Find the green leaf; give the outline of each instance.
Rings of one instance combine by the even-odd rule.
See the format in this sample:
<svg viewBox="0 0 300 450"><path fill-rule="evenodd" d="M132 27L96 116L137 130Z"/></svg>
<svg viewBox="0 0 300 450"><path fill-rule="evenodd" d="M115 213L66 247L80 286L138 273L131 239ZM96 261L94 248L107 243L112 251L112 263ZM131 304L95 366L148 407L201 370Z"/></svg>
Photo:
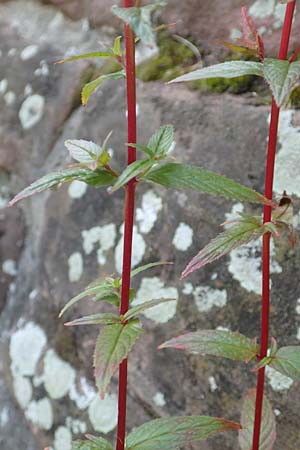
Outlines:
<svg viewBox="0 0 300 450"><path fill-rule="evenodd" d="M87 105L88 101L90 97L105 81L110 80L117 80L122 78L126 78L126 74L125 70L120 70L120 71L102 75L90 82L85 85L82 90L82 103L84 106Z"/></svg>
<svg viewBox="0 0 300 450"><path fill-rule="evenodd" d="M300 62L298 61L290 63L289 61L278 60L276 59L266 58L264 61L264 76L270 87L272 91L273 95L278 107L281 107L286 101L291 93L293 89L297 84L300 78Z"/></svg>
<svg viewBox="0 0 300 450"><path fill-rule="evenodd" d="M246 75L255 75L263 77L264 76L263 69L263 64L259 62L243 61L230 61L223 63L219 64L210 66L205 68L196 70L179 77L171 81L170 83L179 82L187 82L197 80L213 78L233 78Z"/></svg>
<svg viewBox="0 0 300 450"><path fill-rule="evenodd" d="M93 301L99 301L101 300L112 304L118 307L119 306L120 298L118 294L114 285L114 279L107 279L105 280L98 280L90 285L82 292L69 300L61 311L58 317L60 317L71 307L79 301L87 297L93 297Z"/></svg>
<svg viewBox="0 0 300 450"><path fill-rule="evenodd" d="M114 43L113 52L115 56L122 56L121 48L121 44L122 36L119 36L115 38Z"/></svg>
<svg viewBox="0 0 300 450"><path fill-rule="evenodd" d="M149 147L134 143L129 143L128 145L131 147L135 148L141 151L142 151L147 154L150 158L154 158L154 153Z"/></svg>
<svg viewBox="0 0 300 450"><path fill-rule="evenodd" d="M173 265L173 263L171 262L153 262L155 263L151 263L138 267L135 269L131 271L131 278L132 278L145 271L151 268L163 265Z"/></svg>
<svg viewBox="0 0 300 450"><path fill-rule="evenodd" d="M72 443L72 450L113 450L113 448L110 442L109 442L105 439L101 437L95 437L91 435L86 435L86 436L88 440L82 441L83 440L78 440Z"/></svg>
<svg viewBox="0 0 300 450"><path fill-rule="evenodd" d="M283 347L278 350L275 355L272 359L269 365L274 369L284 375L296 381L300 381L300 346L286 346L288 347Z"/></svg>
<svg viewBox="0 0 300 450"><path fill-rule="evenodd" d="M108 313L103 313L99 314L95 314L79 318L74 320L70 322L66 322L64 326L71 326L92 325L111 325L122 322L121 321L120 316L114 314Z"/></svg>
<svg viewBox="0 0 300 450"><path fill-rule="evenodd" d="M240 429L240 425L236 423L222 419L205 416L183 416L181 417L163 418L154 420L144 424L136 429L128 435L126 442L126 450L177 450L193 442L201 441L221 432Z"/></svg>
<svg viewBox="0 0 300 450"><path fill-rule="evenodd" d="M238 361L243 361L248 362L256 358L259 351L259 347L255 341L237 332L214 330L201 330L176 337L162 344L159 348L175 348L181 350L185 350L193 354L207 355L211 356L222 357Z"/></svg>
<svg viewBox="0 0 300 450"><path fill-rule="evenodd" d="M57 64L60 64L73 61L82 59L99 58L111 58L115 55L112 52L108 51L106 52L93 52L85 54L68 57L59 61L57 61Z"/></svg>
<svg viewBox="0 0 300 450"><path fill-rule="evenodd" d="M119 18L127 24L132 28L136 36L146 45L153 46L155 43L155 36L152 30L151 15L157 8L162 7L166 5L166 1L159 1L152 4L146 6L140 7L120 8L116 6L112 6L112 12Z"/></svg>
<svg viewBox="0 0 300 450"><path fill-rule="evenodd" d="M244 400L241 418L241 424L243 428L239 432L239 443L242 450L252 450L253 433L255 414L256 389L254 389L249 391ZM274 413L270 403L264 395L263 404L262 417L260 441L259 450L272 450L276 439L276 425Z"/></svg>
<svg viewBox="0 0 300 450"><path fill-rule="evenodd" d="M99 187L113 184L115 179L106 169L98 169L94 171L87 168L71 168L58 172L54 172L47 175L34 182L15 196L10 202L9 206L13 205L19 201L38 193L42 192L48 189L52 189L60 187L62 184L77 180L82 181L94 187Z"/></svg>
<svg viewBox="0 0 300 450"><path fill-rule="evenodd" d="M69 140L65 141L65 145L69 152L72 158L81 163L86 165L93 164L97 161L102 152L102 148L96 144L94 142L80 139L81 140Z"/></svg>
<svg viewBox="0 0 300 450"><path fill-rule="evenodd" d="M213 262L229 253L236 248L240 246L248 243L262 236L265 232L269 232L268 223L266 226L259 222L255 223L251 220L244 218L238 219L237 223L226 230L215 238L194 257L182 273L181 279L185 278L195 271Z"/></svg>
<svg viewBox="0 0 300 450"><path fill-rule="evenodd" d="M125 185L131 180L141 175L152 167L155 163L155 161L147 159L148 160L140 160L136 161L131 164L122 172L113 186L110 190L111 193L117 191L117 190Z"/></svg>
<svg viewBox="0 0 300 450"><path fill-rule="evenodd" d="M174 127L171 125L167 125L160 127L158 131L151 137L147 146L147 147L151 149L156 157L162 157L166 155L171 147L174 141Z"/></svg>
<svg viewBox="0 0 300 450"><path fill-rule="evenodd" d="M163 299L158 299L150 300L131 308L124 316L124 320L129 320L133 318L137 315L142 313L147 310L166 302L176 301L176 299L161 298Z"/></svg>
<svg viewBox="0 0 300 450"><path fill-rule="evenodd" d="M159 184L168 188L183 189L190 189L213 195L225 197L225 198L253 203L273 204L263 196L250 188L242 185L230 179L213 172L205 170L199 167L176 163L166 163L151 169L147 174L143 176L143 179Z"/></svg>
<svg viewBox="0 0 300 450"><path fill-rule="evenodd" d="M94 356L94 362L96 383L102 397L104 396L111 379L111 378L118 368L120 363L126 358L135 342L142 333L143 332L139 321L135 320L124 324L117 324L104 327L101 331L97 339Z"/></svg>

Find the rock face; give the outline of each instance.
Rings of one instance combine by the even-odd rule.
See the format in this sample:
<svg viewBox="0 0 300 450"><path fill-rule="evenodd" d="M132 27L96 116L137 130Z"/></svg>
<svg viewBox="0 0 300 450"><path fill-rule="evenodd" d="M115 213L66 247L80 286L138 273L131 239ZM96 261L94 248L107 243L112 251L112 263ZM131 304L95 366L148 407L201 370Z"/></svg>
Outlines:
<svg viewBox="0 0 300 450"><path fill-rule="evenodd" d="M71 450L71 440L88 432L106 434L113 439L116 425L116 379L108 396L102 402L96 393L93 379L92 356L97 330L92 327L75 329L65 328L57 314L68 299L101 274L115 273L119 271L122 245L123 192L110 196L105 189L96 190L74 183L59 190L33 197L12 210L1 209L1 228L0 243L3 272L1 276L0 362L0 447L9 450L17 448L36 450L49 446L56 450ZM219 232L219 224L244 207L224 200L194 193L169 191L144 183L137 189L137 202L134 259L136 265L154 261L173 261L175 266L153 269L136 279L137 299L145 299L145 295L177 297L177 309L167 308L143 318L145 332L130 357L128 420L128 430L152 418L180 414L208 414L239 420L242 395L255 385L255 375L244 365L186 355L175 351L157 351L157 346L167 339L187 330L223 327L254 337L259 333L260 293L260 243L255 243L233 252L228 258L198 272L183 284L178 281L181 271L192 256ZM64 147L64 140L80 138L101 142L111 129L115 130L110 142L116 168L120 169L125 163L126 122L125 93L123 80L106 84L84 109L79 104L79 88L89 69L87 63L58 66L50 64L74 46L81 51L93 48L106 37L97 30L87 30L81 21L71 22L53 8L26 1L26 8L20 8L20 2L8 2L0 6L2 52L0 78L5 89L0 95L0 153L3 207L7 197L46 173L64 167L71 162ZM161 124L172 123L176 130L176 144L173 155L180 161L196 164L231 177L258 190L263 190L265 148L269 108L252 106L250 98L225 95L201 96L183 86L166 86L159 83L138 83L139 141L143 144ZM300 260L299 247L290 250L287 235L273 248L271 331L281 345L297 344L300 338L299 287L297 272ZM299 440L299 386L269 371L267 375L267 393L278 416L278 439L274 449L296 450ZM279 191L284 183L284 163L297 148L299 114L292 110L282 114L279 162L277 168ZM202 450L236 450L238 446L236 435L222 436L200 444ZM66 320L102 310L102 306L83 302L66 316ZM288 164L290 172L285 174L291 193L298 195L299 166ZM287 133L291 136L289 149L285 144ZM192 2L185 2L185 11Z"/></svg>

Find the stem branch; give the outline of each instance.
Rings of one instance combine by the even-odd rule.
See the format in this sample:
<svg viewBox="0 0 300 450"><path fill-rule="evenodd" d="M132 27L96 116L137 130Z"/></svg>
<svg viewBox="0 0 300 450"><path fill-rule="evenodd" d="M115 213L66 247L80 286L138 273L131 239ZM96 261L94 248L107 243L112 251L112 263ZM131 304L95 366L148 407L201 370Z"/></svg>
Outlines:
<svg viewBox="0 0 300 450"><path fill-rule="evenodd" d="M270 301L270 245L271 233L266 233L263 237L262 260L262 301L261 324L260 359L264 359L267 355L269 338L269 323ZM275 162L280 111L273 98L272 101L268 146L265 181L265 196L272 201ZM265 378L265 367L258 371L254 429L252 450L259 450L260 436L262 417L262 413ZM282 60L286 60L287 56L295 7L295 0L287 5L281 40L280 49L278 59ZM272 207L266 205L264 208L264 223L271 221L272 211Z"/></svg>

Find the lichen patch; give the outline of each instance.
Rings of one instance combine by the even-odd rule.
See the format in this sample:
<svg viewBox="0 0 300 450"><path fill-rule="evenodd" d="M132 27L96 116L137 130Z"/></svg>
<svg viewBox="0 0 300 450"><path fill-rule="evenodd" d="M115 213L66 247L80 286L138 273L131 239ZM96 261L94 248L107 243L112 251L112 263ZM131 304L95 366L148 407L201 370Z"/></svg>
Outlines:
<svg viewBox="0 0 300 450"><path fill-rule="evenodd" d="M107 394L103 400L97 395L92 402L89 407L88 412L90 421L95 431L107 434L115 428L117 424L118 416L118 400L116 394Z"/></svg>
<svg viewBox="0 0 300 450"><path fill-rule="evenodd" d="M59 399L65 396L69 391L71 387L75 380L76 375L75 371L70 364L62 360L56 353L53 349L49 349L46 353L44 360L44 370L43 379L45 388L49 396L54 399Z"/></svg>
<svg viewBox="0 0 300 450"><path fill-rule="evenodd" d="M188 225L182 222L178 225L178 226L175 232L175 234L172 242L176 249L182 251L187 251L190 247L192 245L193 237L193 229Z"/></svg>
<svg viewBox="0 0 300 450"><path fill-rule="evenodd" d="M194 289L193 294L194 298L198 311L202 312L206 312L210 311L214 307L221 308L225 306L227 302L227 290L222 290L214 289L208 286L199 286Z"/></svg>
<svg viewBox="0 0 300 450"><path fill-rule="evenodd" d="M144 194L142 198L142 203L140 208L137 208L136 215L136 219L139 225L139 228L141 232L146 234L150 232L157 221L159 212L162 210L162 199L152 190L150 190Z"/></svg>

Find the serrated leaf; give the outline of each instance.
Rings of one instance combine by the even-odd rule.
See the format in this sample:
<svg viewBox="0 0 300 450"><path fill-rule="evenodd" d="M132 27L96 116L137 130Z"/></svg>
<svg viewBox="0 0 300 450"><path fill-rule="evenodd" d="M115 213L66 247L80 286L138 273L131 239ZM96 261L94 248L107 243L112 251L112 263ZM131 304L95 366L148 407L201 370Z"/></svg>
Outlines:
<svg viewBox="0 0 300 450"><path fill-rule="evenodd" d="M174 127L171 125L167 125L160 127L158 131L151 137L147 146L147 147L151 149L156 157L161 157L166 155L171 147L174 141Z"/></svg>
<svg viewBox="0 0 300 450"><path fill-rule="evenodd" d="M240 425L234 422L206 416L183 416L181 417L163 418L154 420L144 424L136 429L128 435L126 442L126 450L176 450L188 444L206 439L218 433L227 431L240 429Z"/></svg>
<svg viewBox="0 0 300 450"><path fill-rule="evenodd" d="M87 168L71 168L58 172L54 172L47 175L34 182L15 196L9 203L10 207L19 201L38 193L42 192L48 189L53 189L59 187L63 184L76 180L82 181L94 187L107 186L114 183L115 179L106 169L100 168L94 171Z"/></svg>
<svg viewBox="0 0 300 450"><path fill-rule="evenodd" d="M73 61L82 59L99 58L111 58L115 55L112 52L108 51L106 52L93 52L79 55L75 55L70 57L65 58L59 61L57 61L57 64L60 64Z"/></svg>
<svg viewBox="0 0 300 450"><path fill-rule="evenodd" d="M289 61L285 61L269 58L264 59L264 76L270 87L277 105L280 107L285 103L292 91L299 81L300 77L300 62L298 61L290 63Z"/></svg>
<svg viewBox="0 0 300 450"><path fill-rule="evenodd" d="M273 203L266 199L263 195L258 193L250 188L242 185L230 179L213 172L205 170L199 167L176 163L165 163L151 169L147 174L143 176L143 179L159 184L168 188L181 189L190 189L217 196L221 196L227 198L244 202L267 204L269 205Z"/></svg>
<svg viewBox="0 0 300 450"><path fill-rule="evenodd" d="M296 381L300 381L300 346L286 346L288 347L283 347L278 350L275 355L272 359L269 365L274 369L284 375Z"/></svg>
<svg viewBox="0 0 300 450"><path fill-rule="evenodd" d="M116 191L125 185L131 180L143 174L152 167L155 163L155 161L147 159L148 160L139 160L134 162L128 166L126 168L120 175L117 180L113 186L110 190L111 193Z"/></svg>
<svg viewBox="0 0 300 450"><path fill-rule="evenodd" d="M101 331L97 339L94 356L94 362L96 383L102 397L103 397L106 391L112 377L117 370L120 364L128 355L132 347L143 331L138 320L134 320L125 324L117 324L104 327Z"/></svg>
<svg viewBox="0 0 300 450"><path fill-rule="evenodd" d="M240 246L248 243L262 236L265 232L269 232L268 223L265 225L260 223L256 223L250 220L242 218L243 219L238 220L236 224L227 229L216 237L193 258L182 273L181 279L184 279L195 271L215 261L229 253L236 248Z"/></svg>
<svg viewBox="0 0 300 450"><path fill-rule="evenodd" d="M171 83L180 82L186 82L204 79L217 78L233 78L241 76L249 75L264 76L263 69L263 64L259 62L243 61L231 61L223 63L214 65L193 71L177 78L169 82Z"/></svg>
<svg viewBox="0 0 300 450"><path fill-rule="evenodd" d="M173 299L163 298L161 299L156 299L150 300L138 305L131 308L130 309L126 314L125 312L124 318L125 320L129 320L133 318L137 315L142 313L147 310L166 302L176 301L176 299Z"/></svg>
<svg viewBox="0 0 300 450"><path fill-rule="evenodd" d="M132 278L145 271L151 268L163 265L173 265L173 263L171 262L155 262L153 263L149 263L147 264L136 268L131 271L131 278Z"/></svg>
<svg viewBox="0 0 300 450"><path fill-rule="evenodd" d="M227 358L232 360L248 362L256 358L259 351L259 347L255 341L237 332L214 330L200 330L202 331L193 332L179 336L168 341L159 346L160 349L167 348L174 348L188 351L189 353Z"/></svg>
<svg viewBox="0 0 300 450"><path fill-rule="evenodd" d="M65 145L69 152L72 158L79 162L87 165L90 164L95 163L101 154L102 150L100 146L91 141L84 140L80 139L81 140L69 140L65 141Z"/></svg>
<svg viewBox="0 0 300 450"><path fill-rule="evenodd" d="M95 314L79 318L69 322L65 322L65 326L71 326L92 325L111 325L122 322L121 321L120 316L119 316L115 314L107 313L102 313L98 314Z"/></svg>
<svg viewBox="0 0 300 450"><path fill-rule="evenodd" d="M122 69L122 70L108 74L105 74L100 76L94 80L88 83L83 87L82 92L81 99L82 97L82 103L84 106L87 105L88 101L90 97L105 81L110 80L117 80L122 78L126 78L126 74L125 70Z"/></svg>
<svg viewBox="0 0 300 450"><path fill-rule="evenodd" d="M83 441L81 440L74 441L72 444L72 450L113 450L113 448L110 442L105 439L101 437L95 437L91 435L86 436L88 440Z"/></svg>
<svg viewBox="0 0 300 450"><path fill-rule="evenodd" d="M241 424L243 428L239 432L239 442L241 450L252 450L253 436L255 413L256 391L255 389L249 391L244 400L241 418ZM270 403L264 395L263 404L262 417L260 441L259 450L272 450L276 439L276 425L274 413Z"/></svg>
<svg viewBox="0 0 300 450"><path fill-rule="evenodd" d="M152 46L155 44L155 36L152 30L151 15L157 8L162 7L166 5L166 1L159 1L152 4L146 6L140 7L120 8L116 6L112 6L112 12L119 18L131 27L137 37L141 39L144 44Z"/></svg>

